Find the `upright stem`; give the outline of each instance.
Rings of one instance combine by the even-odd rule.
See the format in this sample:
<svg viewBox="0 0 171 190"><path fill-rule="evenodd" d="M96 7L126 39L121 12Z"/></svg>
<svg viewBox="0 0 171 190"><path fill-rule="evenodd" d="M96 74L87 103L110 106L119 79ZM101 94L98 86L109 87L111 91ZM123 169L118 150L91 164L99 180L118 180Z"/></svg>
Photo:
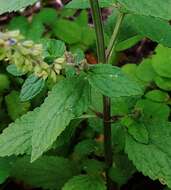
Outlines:
<svg viewBox="0 0 171 190"><path fill-rule="evenodd" d="M117 37L124 17L124 13L119 13L114 31L106 53L105 50L104 34L103 27L102 18L98 0L89 0L91 6L93 19L95 27L96 35L97 46L98 62L101 63L106 64L110 62L110 59L115 48L116 44ZM109 176L109 171L112 166L113 162L112 146L111 133L111 121L110 123L111 117L111 102L109 97L105 96L103 96L103 116L104 136L104 146L105 160L107 168L106 168L107 188L109 190L114 190L114 185L112 181Z"/></svg>
<svg viewBox="0 0 171 190"><path fill-rule="evenodd" d="M104 136L104 142L105 160L107 168L106 167L107 186L108 190L114 190L113 187L112 181L109 176L109 170L111 167L113 163L112 152L111 130L111 125L110 121L111 113L111 107L110 98L106 96L104 96L103 99L103 114ZM90 4L91 6L93 19L95 27L97 42L97 46L98 62L101 63L107 63L105 52L104 34L103 27L101 13L99 5L98 0L90 0Z"/></svg>
<svg viewBox="0 0 171 190"><path fill-rule="evenodd" d="M111 102L109 97L105 96L103 96L103 113L104 119L103 117L104 134L104 150L105 154L106 170L107 184L108 190L114 190L113 183L109 176L109 171L112 166L113 162L112 146L111 133L111 120L110 122L111 116Z"/></svg>

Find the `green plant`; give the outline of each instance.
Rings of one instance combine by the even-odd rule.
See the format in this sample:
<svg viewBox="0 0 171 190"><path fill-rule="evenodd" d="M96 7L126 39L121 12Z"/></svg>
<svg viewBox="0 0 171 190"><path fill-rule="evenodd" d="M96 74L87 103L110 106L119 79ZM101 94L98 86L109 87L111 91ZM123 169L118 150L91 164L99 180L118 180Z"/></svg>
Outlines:
<svg viewBox="0 0 171 190"><path fill-rule="evenodd" d="M0 115L3 120L0 126L2 133L0 137L0 183L4 182L9 176L24 181L32 186L55 190L76 190L80 189L105 190L119 189L122 185L126 183L137 170L171 188L170 156L171 134L171 125L169 121L170 109L171 73L170 74L171 34L169 22L171 16L169 10L171 6L171 1L151 0L138 1L134 0L98 0L73 0L58 14L52 9L46 8L33 16L32 22L28 22L27 17L14 17L6 27L6 31L0 33L0 57L2 72L0 76L0 106L6 104ZM120 67L116 66L120 52L131 47L145 37L147 37L160 44L155 48L155 54L145 59L138 65L130 63ZM16 1L0 3L0 14L11 11L16 11L37 1ZM98 64L90 65L84 57L84 51L88 49L97 49ZM75 9L85 9L91 8L94 25L94 29L88 26L88 16L86 11L82 10L78 17L74 17L74 21L68 20L67 16L74 16ZM113 12L105 24L103 24L100 7L109 7L113 7ZM156 7L156 1L161 8ZM31 35L35 31L35 36Z"/></svg>

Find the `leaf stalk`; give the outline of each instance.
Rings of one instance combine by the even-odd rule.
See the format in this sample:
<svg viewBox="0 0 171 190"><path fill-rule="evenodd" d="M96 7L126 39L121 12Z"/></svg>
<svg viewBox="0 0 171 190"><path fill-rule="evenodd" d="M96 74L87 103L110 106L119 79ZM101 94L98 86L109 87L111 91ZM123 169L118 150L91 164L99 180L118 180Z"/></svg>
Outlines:
<svg viewBox="0 0 171 190"><path fill-rule="evenodd" d="M106 57L108 61L109 63L110 61L110 60L115 49L118 35L120 30L120 28L122 24L125 14L121 12L119 12L116 22L116 23L111 39L109 43L109 45L106 51Z"/></svg>

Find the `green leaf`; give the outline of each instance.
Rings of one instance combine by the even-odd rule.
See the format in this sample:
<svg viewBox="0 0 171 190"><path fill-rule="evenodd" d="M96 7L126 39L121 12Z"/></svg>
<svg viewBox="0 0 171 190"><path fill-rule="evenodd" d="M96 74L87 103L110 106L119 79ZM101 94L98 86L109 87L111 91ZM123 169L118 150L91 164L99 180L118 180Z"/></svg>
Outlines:
<svg viewBox="0 0 171 190"><path fill-rule="evenodd" d="M125 150L128 155L129 159L132 160L137 169L142 172L145 176L149 176L151 179L155 180L159 180L163 183L169 185L167 186L171 187L171 169L170 171L171 163L171 152L170 148L171 144L171 123L166 122L162 122L158 123L159 122L152 124L145 124L147 129L148 129L149 135L149 143L146 145L136 141L129 135L127 135L126 140L126 145Z"/></svg>
<svg viewBox="0 0 171 190"><path fill-rule="evenodd" d="M76 117L81 115L82 113L86 111L89 104L89 84L84 78L80 77L76 77L63 80L59 82L59 83L55 85L52 91L47 98L43 104L41 105L40 110L35 121L35 127L33 132L32 143L33 148L32 149L32 156L31 160L33 161L42 155L43 152L47 151L56 139L64 130L71 120Z"/></svg>
<svg viewBox="0 0 171 190"><path fill-rule="evenodd" d="M168 93L165 92L160 90L152 90L148 92L147 92L145 96L146 98L156 102L167 102L169 99L170 98Z"/></svg>
<svg viewBox="0 0 171 190"><path fill-rule="evenodd" d="M8 73L12 74L14 76L18 76L16 77L21 76L25 75L25 73L19 70L18 69L15 64L10 64L12 65L8 65L6 69Z"/></svg>
<svg viewBox="0 0 171 190"><path fill-rule="evenodd" d="M155 77L155 82L157 86L163 90L170 91L171 89L171 78L167 78L158 76Z"/></svg>
<svg viewBox="0 0 171 190"><path fill-rule="evenodd" d="M10 178L10 173L13 162L13 158L7 157L5 158L0 158L0 183L1 185L4 181L5 183L5 181L9 176Z"/></svg>
<svg viewBox="0 0 171 190"><path fill-rule="evenodd" d="M81 30L80 26L72 21L67 20L63 19L58 19L56 23L53 26L53 31L54 35L63 41L69 44L73 44L81 41Z"/></svg>
<svg viewBox="0 0 171 190"><path fill-rule="evenodd" d="M77 65L79 65L81 61L83 61L85 58L84 52L80 49L78 49L73 52L74 54L74 60Z"/></svg>
<svg viewBox="0 0 171 190"><path fill-rule="evenodd" d="M94 190L105 190L107 189L104 182L100 177L96 176L80 175L81 176L76 176L71 179L66 183L62 189L63 190L87 190L85 189Z"/></svg>
<svg viewBox="0 0 171 190"><path fill-rule="evenodd" d="M54 35L55 36L62 40L72 46L69 48L73 50L76 49L81 49L85 51L86 50L91 46L93 46L95 43L96 37L94 28L90 27L88 23L88 15L87 11L82 11L74 21L70 21L65 19L58 19L57 23L54 23L53 25L53 29L52 31ZM107 38L105 34L105 39ZM70 28L70 30L66 29L69 28ZM78 35L75 35L76 34Z"/></svg>
<svg viewBox="0 0 171 190"><path fill-rule="evenodd" d="M156 76L156 74L152 66L152 59L144 59L138 66L136 72L136 74L137 78L144 82L151 83L153 80L154 82L154 80Z"/></svg>
<svg viewBox="0 0 171 190"><path fill-rule="evenodd" d="M10 124L9 127L6 128L0 136L0 157L15 155L23 154L25 153L29 153L31 149L31 140L32 132L34 124L34 121L37 115L37 111L39 110L35 110L31 112L30 112L18 119L13 123Z"/></svg>
<svg viewBox="0 0 171 190"><path fill-rule="evenodd" d="M110 97L119 97L142 95L142 90L138 84L133 80L128 77L117 67L116 67L109 65L103 64L99 64L92 67L91 68L88 73L88 79L90 83L92 86L93 87L98 90L103 94Z"/></svg>
<svg viewBox="0 0 171 190"><path fill-rule="evenodd" d="M22 16L18 16L13 18L12 19L8 25L7 28L10 30L20 30L21 34L27 39L30 39L36 41L40 40L40 38L41 38L43 34L45 29L43 23L40 21L36 19L35 21L33 16L33 19L31 23L30 23L26 17Z"/></svg>
<svg viewBox="0 0 171 190"><path fill-rule="evenodd" d="M162 77L171 78L171 48L168 48L161 45L157 45L159 46L155 49L155 53L152 57L152 65L156 73Z"/></svg>
<svg viewBox="0 0 171 190"><path fill-rule="evenodd" d="M129 77L131 78L139 84L143 90L144 91L147 84L147 83L139 79L136 74L137 72L138 66L140 66L132 63L128 63L128 64L123 65L121 69L123 72L125 74ZM144 73L144 76L146 76L146 73Z"/></svg>
<svg viewBox="0 0 171 190"><path fill-rule="evenodd" d="M96 141L95 143L95 141L91 139L86 139L88 140L84 140L80 142L75 146L74 153L76 156L82 157L87 156L94 152L94 151L98 149L98 145Z"/></svg>
<svg viewBox="0 0 171 190"><path fill-rule="evenodd" d="M120 152L124 150L125 144L125 134L126 132L125 127L122 126L126 126L121 124L123 123L117 123L119 122L115 123L112 125L112 143L115 148L116 153L117 152Z"/></svg>
<svg viewBox="0 0 171 190"><path fill-rule="evenodd" d="M55 22L53 21L58 19L58 18L56 10L52 8L42 8L39 13L35 14L33 18L33 21L39 22L49 26L50 25L51 25Z"/></svg>
<svg viewBox="0 0 171 190"><path fill-rule="evenodd" d="M34 41L39 42L43 35L45 31L45 26L43 25L44 24L36 20L33 20L30 25L28 29L27 27L27 35L25 37L28 39L30 39Z"/></svg>
<svg viewBox="0 0 171 190"><path fill-rule="evenodd" d="M84 119L75 119L71 121L69 125L70 126L67 126L65 130L62 132L60 136L58 136L52 147L54 149L58 148L59 147L63 146L71 141L75 133L76 129L83 120Z"/></svg>
<svg viewBox="0 0 171 190"><path fill-rule="evenodd" d="M65 6L65 8L80 9L85 9L90 8L90 5L88 0L73 0ZM115 5L113 4L117 1L115 0L99 0L100 7L109 7L113 5Z"/></svg>
<svg viewBox="0 0 171 190"><path fill-rule="evenodd" d="M5 100L7 107L8 114L11 118L13 121L21 116L26 113L29 109L31 105L29 102L21 102L19 96L20 93L18 91L12 90L14 91L10 91L12 92L6 96L5 95Z"/></svg>
<svg viewBox="0 0 171 190"><path fill-rule="evenodd" d="M130 48L136 44L141 40L143 39L143 36L139 35L136 35L132 37L125 40L121 42L118 42L115 49L117 51L123 51Z"/></svg>
<svg viewBox="0 0 171 190"><path fill-rule="evenodd" d="M120 32L119 32L117 40L117 44L121 43L125 41L125 42L130 39L138 35L138 34L133 27L134 26L130 26L129 22L128 15L125 15L125 17L120 28ZM110 37L112 36L115 25L116 25L117 17L119 13L118 9L116 8L114 8L112 13L108 18L106 22L103 24L105 24L104 27L105 31L108 35Z"/></svg>
<svg viewBox="0 0 171 190"><path fill-rule="evenodd" d="M66 18L67 17L71 17L75 15L73 14L75 14L77 10L71 9L67 9L64 7L60 13L60 15L59 13L60 17Z"/></svg>
<svg viewBox="0 0 171 190"><path fill-rule="evenodd" d="M82 27L81 34L82 32L81 41L83 44L84 45L88 48L87 49L95 44L96 40L96 37L94 28L88 27ZM106 35L105 36L106 38Z"/></svg>
<svg viewBox="0 0 171 190"><path fill-rule="evenodd" d="M130 63L123 65L121 69L122 69L122 71L130 77L136 80L137 80L136 73L137 67L139 67L135 64Z"/></svg>
<svg viewBox="0 0 171 190"><path fill-rule="evenodd" d="M83 165L83 169L87 174L92 175L98 175L103 173L105 169L105 163L97 160L92 159L88 159L84 161L83 160L82 167Z"/></svg>
<svg viewBox="0 0 171 190"><path fill-rule="evenodd" d="M145 120L152 121L152 120L155 121L162 121L166 120L167 121L170 113L170 109L169 106L168 106L164 103L160 103L154 102L150 100L146 99L143 99L138 101L135 107L135 110L137 110L141 112L142 116Z"/></svg>
<svg viewBox="0 0 171 190"><path fill-rule="evenodd" d="M44 52L44 57L47 58L51 58L53 59L61 57L64 55L66 49L65 45L62 41L53 39L45 39L43 40L42 40Z"/></svg>
<svg viewBox="0 0 171 190"><path fill-rule="evenodd" d="M30 1L26 0L21 0L23 1L19 0L11 0L13 1L9 0L2 0L0 3L0 15L7 12L17 11L28 6L33 4L37 2L39 0L28 0Z"/></svg>
<svg viewBox="0 0 171 190"><path fill-rule="evenodd" d="M45 85L45 80L34 75L30 75L25 81L22 87L20 94L20 100L22 101L26 101L30 100L36 96L38 94L39 94Z"/></svg>
<svg viewBox="0 0 171 190"><path fill-rule="evenodd" d="M84 45L85 50L84 49L80 47L82 49L85 51L86 49L88 49L94 45L96 41L96 37L94 28L90 27L88 22L89 16L87 11L85 10L83 10L80 14L75 20L75 22L79 25L80 29L81 37L81 41L80 41L82 45L83 47Z"/></svg>
<svg viewBox="0 0 171 190"><path fill-rule="evenodd" d="M22 16L17 16L12 18L7 26L7 29L10 30L18 30L20 31L22 35L26 36L28 31L27 31L29 27L29 23L26 17Z"/></svg>
<svg viewBox="0 0 171 190"><path fill-rule="evenodd" d="M122 115L129 114L131 109L132 109L139 98L140 97L135 97L129 96L129 97L111 98L111 105L112 103L111 110L111 114L114 115ZM95 110L99 112L103 112L103 97L101 93L96 90L97 89L92 88L91 91L91 105L93 108ZM98 118L89 118L89 122L90 126L94 128L94 130L98 131L102 129L102 123L100 119Z"/></svg>
<svg viewBox="0 0 171 190"><path fill-rule="evenodd" d="M146 144L148 144L149 139L148 132L144 124L142 123L135 122L129 126L128 127L128 132L136 141Z"/></svg>
<svg viewBox="0 0 171 190"><path fill-rule="evenodd" d="M167 187L165 188L163 189L165 190L171 190L171 189Z"/></svg>
<svg viewBox="0 0 171 190"><path fill-rule="evenodd" d="M127 182L132 176L136 171L135 167L134 166L130 160L128 159L127 155L123 154L115 154L114 157L114 162L112 167L109 172L110 178L114 181L121 186L127 183Z"/></svg>
<svg viewBox="0 0 171 190"><path fill-rule="evenodd" d="M10 86L10 81L7 75L0 73L0 93L2 93L8 90Z"/></svg>
<svg viewBox="0 0 171 190"><path fill-rule="evenodd" d="M130 109L132 106L131 104L133 103L134 105L134 102L133 97L122 97L120 98L111 98L111 103L112 107L111 109L112 115L123 115L128 114Z"/></svg>
<svg viewBox="0 0 171 190"><path fill-rule="evenodd" d="M57 190L61 190L62 186L73 176L78 174L79 170L78 168L73 162L61 157L55 156L44 156L37 160L33 163L30 163L30 157L26 157L20 158L18 158L13 168L12 169L11 175L17 179L17 180L21 180L25 182L27 184L31 185L35 187L41 187L44 189Z"/></svg>
<svg viewBox="0 0 171 190"><path fill-rule="evenodd" d="M92 88L91 89L91 105L96 111L101 112L103 111L103 95L98 91L96 90L98 89Z"/></svg>
<svg viewBox="0 0 171 190"><path fill-rule="evenodd" d="M162 44L167 47L171 47L171 37L170 39L171 33L171 28L170 23L161 19L156 18L147 16L131 15L128 14L126 17L124 22L127 27L128 27L126 31L125 32L128 30L132 30L138 34L149 38L154 41Z"/></svg>
<svg viewBox="0 0 171 190"><path fill-rule="evenodd" d="M82 10L79 16L77 18L76 16L75 22L81 26L88 26L89 19L88 16L87 10Z"/></svg>
<svg viewBox="0 0 171 190"><path fill-rule="evenodd" d="M169 20L171 19L171 11L170 13L171 5L171 0L167 0L163 1L159 0L143 0L139 1L135 0L116 0L123 6L121 7L132 13L134 13L140 15L151 16L160 18L164 19Z"/></svg>

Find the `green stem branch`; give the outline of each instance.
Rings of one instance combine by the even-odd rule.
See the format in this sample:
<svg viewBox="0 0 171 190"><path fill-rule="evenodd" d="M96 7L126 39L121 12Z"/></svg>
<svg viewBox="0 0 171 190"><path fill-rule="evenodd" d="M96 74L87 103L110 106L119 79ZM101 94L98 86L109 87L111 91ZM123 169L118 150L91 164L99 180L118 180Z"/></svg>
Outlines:
<svg viewBox="0 0 171 190"><path fill-rule="evenodd" d="M118 15L115 27L110 41L109 44L108 49L107 47L106 56L109 63L111 58L111 57L115 48L117 39L121 25L123 21L125 15L124 13L120 13L119 11L119 15Z"/></svg>

